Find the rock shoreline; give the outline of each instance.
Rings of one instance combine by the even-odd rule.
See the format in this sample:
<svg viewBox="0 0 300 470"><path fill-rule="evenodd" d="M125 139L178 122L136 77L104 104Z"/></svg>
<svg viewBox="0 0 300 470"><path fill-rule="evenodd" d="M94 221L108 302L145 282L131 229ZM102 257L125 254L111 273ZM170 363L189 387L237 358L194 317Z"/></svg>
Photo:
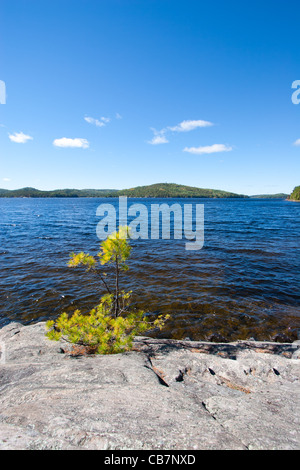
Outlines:
<svg viewBox="0 0 300 470"><path fill-rule="evenodd" d="M242 341L231 343L215 343L154 339L146 337L136 337L133 351L117 355L72 357L67 351L66 342L53 342L45 338L45 322L25 326L14 322L0 329L0 450L54 449L69 450L238 450L300 450L300 396L299 392L300 374L300 341L281 343Z"/></svg>

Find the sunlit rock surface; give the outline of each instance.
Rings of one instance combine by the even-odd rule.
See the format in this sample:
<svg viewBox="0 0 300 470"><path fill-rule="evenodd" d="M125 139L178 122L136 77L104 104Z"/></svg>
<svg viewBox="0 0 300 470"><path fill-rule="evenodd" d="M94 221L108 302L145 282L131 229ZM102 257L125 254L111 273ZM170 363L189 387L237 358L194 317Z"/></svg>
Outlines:
<svg viewBox="0 0 300 470"><path fill-rule="evenodd" d="M45 338L45 323L23 326L18 323L11 323L0 330L0 449L100 449L125 450L149 449L153 450L242 449L300 449L300 376L299 343L273 343L261 342L213 343L137 338L134 350L124 354L100 356L73 356L67 351L72 348L65 342L52 342Z"/></svg>

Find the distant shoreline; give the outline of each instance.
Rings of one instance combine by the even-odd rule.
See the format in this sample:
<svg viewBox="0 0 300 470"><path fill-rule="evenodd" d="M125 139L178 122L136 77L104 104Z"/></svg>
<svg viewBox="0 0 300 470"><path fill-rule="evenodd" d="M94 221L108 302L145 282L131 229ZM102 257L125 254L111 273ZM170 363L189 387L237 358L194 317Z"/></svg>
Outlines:
<svg viewBox="0 0 300 470"><path fill-rule="evenodd" d="M196 199L233 200L274 200L278 200L294 202L300 202L300 201L282 198L266 197L254 197L250 196L236 197L224 197L202 196L125 196L129 199ZM0 195L0 199L40 199L38 200L47 199L108 199L115 199L122 196L85 196L6 196Z"/></svg>
<svg viewBox="0 0 300 470"><path fill-rule="evenodd" d="M0 198L33 199L41 199L84 198L113 198L124 197L140 199L233 199L266 199L287 200L288 194L281 193L273 194L251 195L238 194L220 190L201 188L196 188L187 186L164 183L147 186L143 186L130 189L121 190L101 189L68 189L46 190L40 190L28 187L14 190L0 189Z"/></svg>
<svg viewBox="0 0 300 470"><path fill-rule="evenodd" d="M177 199L179 198L188 199L267 199L285 200L291 196L285 193L265 194L248 195L235 193L223 190L217 189L202 188L189 186L173 183L158 183L149 185L136 187L128 189L67 189L41 190L31 187L26 187L14 190L0 189L0 198L114 198L123 197L143 199L147 198L160 199Z"/></svg>
<svg viewBox="0 0 300 470"><path fill-rule="evenodd" d="M176 183L160 183L146 186L138 186L134 188L116 190L118 189L70 189L40 190L30 187L23 188L14 190L0 189L0 197L32 197L36 198L41 197L100 197L118 197L123 196L141 198L147 197L152 198L180 198L178 197L188 198L248 198L249 196L234 193L222 190L215 189L201 188L175 184Z"/></svg>

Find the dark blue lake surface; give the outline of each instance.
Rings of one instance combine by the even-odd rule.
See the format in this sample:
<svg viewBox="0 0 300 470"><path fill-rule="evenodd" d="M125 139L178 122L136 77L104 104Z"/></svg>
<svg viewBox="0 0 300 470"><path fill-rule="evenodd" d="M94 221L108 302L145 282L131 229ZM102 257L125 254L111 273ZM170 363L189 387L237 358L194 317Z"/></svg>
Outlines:
<svg viewBox="0 0 300 470"><path fill-rule="evenodd" d="M128 199L128 204L141 203L148 205L162 203L205 204L205 245L200 251L185 251L186 240L134 240L129 272L123 280L123 287L134 291L134 304L153 314L170 313L171 317L165 329L161 333L151 332L154 336L228 341L253 337L258 340L290 341L295 340L300 321L300 204L281 200L239 199ZM79 198L65 199L9 199L1 198L0 206L0 327L10 321L19 321L25 324L58 316L62 311L73 312L77 307L87 312L96 305L103 291L99 287L98 280L80 270L67 267L70 252L86 251L96 255L100 242L96 234L96 226L100 219L96 215L96 209L102 203L114 203L117 207L118 199Z"/></svg>

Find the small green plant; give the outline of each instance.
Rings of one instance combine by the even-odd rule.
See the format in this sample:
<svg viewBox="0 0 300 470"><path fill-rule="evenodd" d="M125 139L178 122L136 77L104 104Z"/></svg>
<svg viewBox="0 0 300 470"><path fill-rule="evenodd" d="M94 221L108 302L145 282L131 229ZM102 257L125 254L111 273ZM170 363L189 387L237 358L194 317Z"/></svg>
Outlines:
<svg viewBox="0 0 300 470"><path fill-rule="evenodd" d="M96 257L82 252L77 254L72 253L69 262L69 267L76 267L82 265L97 275L105 288L106 294L102 296L100 303L85 316L77 309L70 318L67 313L63 313L56 321L51 320L46 323L47 330L46 335L50 340L58 340L62 339L75 345L84 347L86 353L101 354L110 354L123 352L132 348L134 337L154 328L162 328L169 315L161 315L151 322L145 315L144 311L130 308L131 293L120 289L120 274L128 269L126 262L130 255L131 249L126 237L129 233L128 227L120 227L119 231L112 234L101 244L101 250ZM107 281L107 274L100 269L104 265L111 265L114 269L115 282L112 288Z"/></svg>

